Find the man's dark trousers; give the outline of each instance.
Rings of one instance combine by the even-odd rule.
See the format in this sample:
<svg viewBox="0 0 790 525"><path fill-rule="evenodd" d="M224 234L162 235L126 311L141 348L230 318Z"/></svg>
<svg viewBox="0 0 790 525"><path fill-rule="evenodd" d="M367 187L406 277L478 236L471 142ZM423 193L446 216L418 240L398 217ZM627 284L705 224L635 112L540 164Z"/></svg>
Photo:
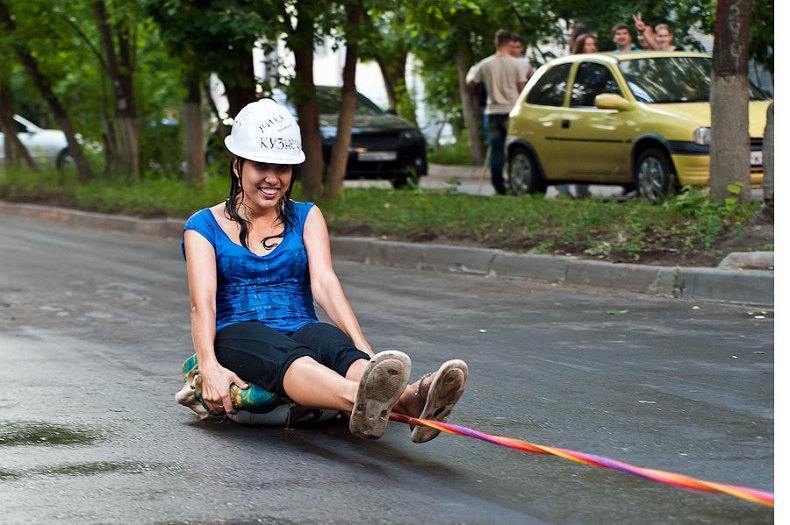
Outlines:
<svg viewBox="0 0 790 525"><path fill-rule="evenodd" d="M497 194L503 195L507 193L503 177L503 170L505 162L505 141L507 133L509 114L487 114L486 117L488 123L489 135L490 154L489 161L491 173L491 182Z"/></svg>

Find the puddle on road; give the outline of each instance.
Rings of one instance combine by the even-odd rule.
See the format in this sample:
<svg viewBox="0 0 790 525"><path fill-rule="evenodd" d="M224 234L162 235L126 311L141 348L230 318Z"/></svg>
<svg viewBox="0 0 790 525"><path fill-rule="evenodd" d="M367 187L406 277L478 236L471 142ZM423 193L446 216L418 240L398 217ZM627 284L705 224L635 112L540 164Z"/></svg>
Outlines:
<svg viewBox="0 0 790 525"><path fill-rule="evenodd" d="M0 469L0 480L11 480L19 478L41 475L46 476L88 476L108 473L139 474L150 472L164 468L162 464L127 461L114 462L112 461L99 461L95 462L74 463L48 467L37 469L28 469L17 471L13 471Z"/></svg>
<svg viewBox="0 0 790 525"><path fill-rule="evenodd" d="M98 440L103 436L100 432L83 427L59 425L42 422L18 422L0 421L0 447L19 446L48 446L71 445L86 445Z"/></svg>
<svg viewBox="0 0 790 525"><path fill-rule="evenodd" d="M157 525L262 525L289 525L297 523L297 522L271 516L263 516L258 518L239 520L204 519L161 521L157 522Z"/></svg>
<svg viewBox="0 0 790 525"><path fill-rule="evenodd" d="M35 472L44 475L58 475L85 476L106 473L118 473L135 474L149 472L156 470L161 466L153 463L132 462L128 461L122 462L93 462L69 464L53 467L49 467Z"/></svg>
<svg viewBox="0 0 790 525"><path fill-rule="evenodd" d="M19 476L19 474L15 472L6 470L0 469L0 481L4 480L13 479Z"/></svg>

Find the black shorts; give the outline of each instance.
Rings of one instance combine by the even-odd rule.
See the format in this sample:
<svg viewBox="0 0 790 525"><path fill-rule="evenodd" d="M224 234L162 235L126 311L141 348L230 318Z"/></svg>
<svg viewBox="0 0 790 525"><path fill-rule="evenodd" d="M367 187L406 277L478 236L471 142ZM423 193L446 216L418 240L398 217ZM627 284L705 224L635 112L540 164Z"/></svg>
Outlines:
<svg viewBox="0 0 790 525"><path fill-rule="evenodd" d="M275 331L258 321L247 321L227 326L218 331L215 338L215 351L218 362L224 367L234 372L243 380L284 396L283 379L287 370L294 361L301 357L310 357L325 366L344 376L353 362L362 359L370 359L369 355L357 349L349 337L338 328L331 324L319 322L309 324L290 334L285 334Z"/></svg>

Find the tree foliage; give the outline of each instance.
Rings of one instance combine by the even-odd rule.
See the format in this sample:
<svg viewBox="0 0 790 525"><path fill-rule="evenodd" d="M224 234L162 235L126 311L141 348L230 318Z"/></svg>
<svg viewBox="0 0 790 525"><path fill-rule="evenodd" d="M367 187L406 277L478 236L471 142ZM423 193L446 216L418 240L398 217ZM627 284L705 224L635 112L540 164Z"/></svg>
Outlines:
<svg viewBox="0 0 790 525"><path fill-rule="evenodd" d="M500 27L520 33L540 63L550 57L549 48L565 49L565 30L569 22L579 22L598 35L600 49L611 48L609 30L615 22L630 22L632 14L640 12L648 23L668 22L673 28L676 41L688 49L699 47L695 34L712 34L716 0L623 0L592 3L579 0L404 0L400 2L365 0L361 24L353 29L346 26L344 2L323 0L104 0L117 47L117 28L127 27L132 51L133 83L143 171L182 172L182 105L188 92L185 71L199 71L203 84L212 72L224 82L232 111L266 93L270 87L252 74L252 47L258 46L270 51L281 41L290 51L310 51L327 40L341 43L355 30L361 59L378 61L390 83L386 89L396 112L414 120L416 101L405 85L406 57L416 57L428 107L449 120L459 137L468 124L462 116L459 70L493 53L493 35ZM46 127L57 127L52 111L9 46L20 42L27 46L90 152L107 146L107 128L115 112L113 88L95 14L95 0L3 0L12 14L16 30L0 32L0 65L16 111ZM755 2L751 30L752 59L773 71L773 0ZM310 88L298 78L277 78L298 105L311 97ZM203 119L212 115L204 94ZM93 164L101 164L103 155L94 153ZM310 28L297 26L299 19L308 21Z"/></svg>

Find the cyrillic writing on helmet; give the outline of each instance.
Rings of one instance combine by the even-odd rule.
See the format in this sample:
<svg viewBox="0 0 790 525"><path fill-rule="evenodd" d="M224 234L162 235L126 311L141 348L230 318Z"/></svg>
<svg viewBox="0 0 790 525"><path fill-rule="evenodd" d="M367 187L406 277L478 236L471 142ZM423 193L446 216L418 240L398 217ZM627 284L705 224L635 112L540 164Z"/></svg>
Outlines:
<svg viewBox="0 0 790 525"><path fill-rule="evenodd" d="M285 121L285 116L282 114L276 115L270 117L263 121L259 124L259 128L263 133L265 129L272 127L277 124L279 124Z"/></svg>
<svg viewBox="0 0 790 525"><path fill-rule="evenodd" d="M261 137L260 146L262 149L273 150L300 150L301 146L299 140L294 138L270 137Z"/></svg>

